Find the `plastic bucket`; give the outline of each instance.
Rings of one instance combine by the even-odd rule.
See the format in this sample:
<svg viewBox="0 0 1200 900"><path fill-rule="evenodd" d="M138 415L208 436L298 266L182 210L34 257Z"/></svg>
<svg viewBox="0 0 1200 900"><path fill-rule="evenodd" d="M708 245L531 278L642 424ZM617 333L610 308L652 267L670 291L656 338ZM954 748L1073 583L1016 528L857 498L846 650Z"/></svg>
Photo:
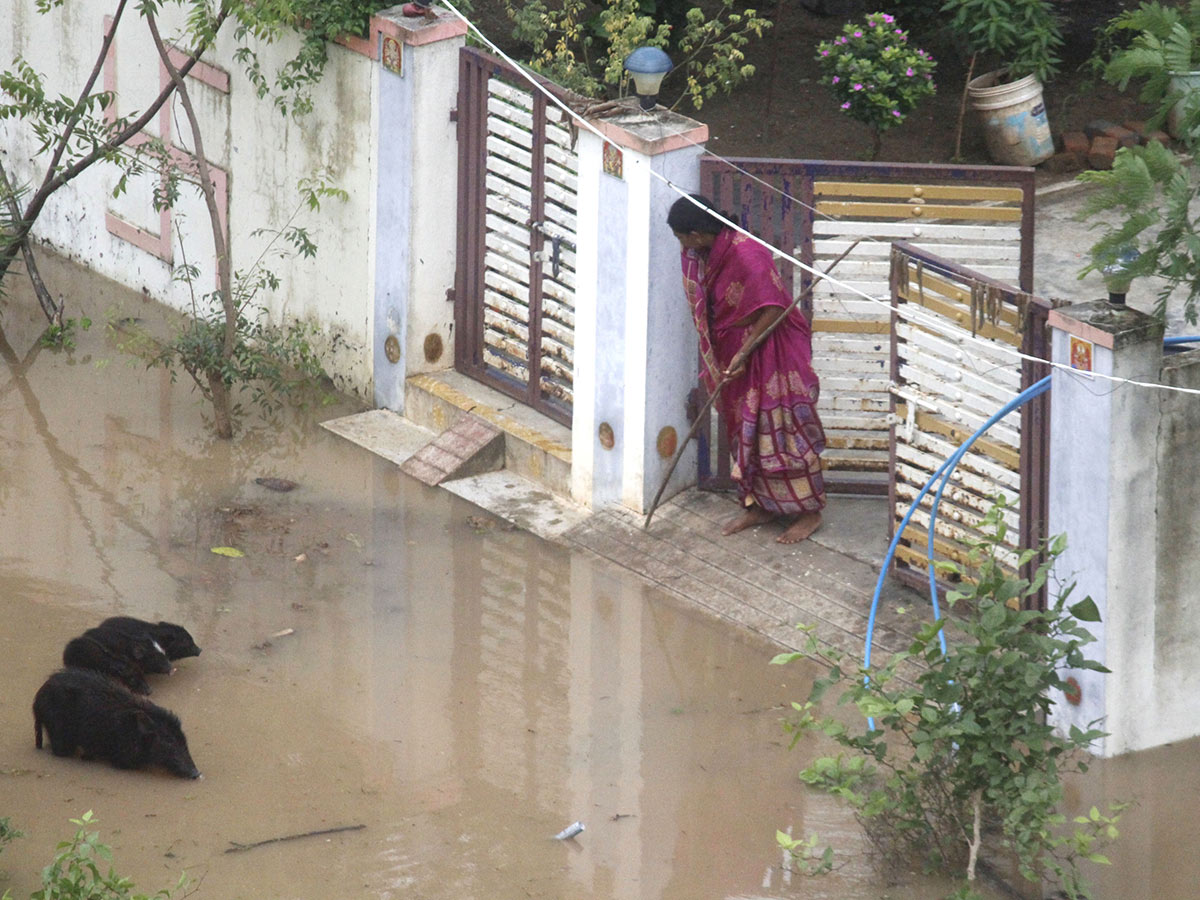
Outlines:
<svg viewBox="0 0 1200 900"><path fill-rule="evenodd" d="M1187 94L1200 88L1200 72L1170 73L1168 89L1170 94L1180 93ZM1180 132L1180 125L1184 110L1185 99L1179 99L1169 111L1167 118L1167 130L1171 137L1178 139L1182 136Z"/></svg>
<svg viewBox="0 0 1200 900"><path fill-rule="evenodd" d="M1001 82L1006 70L998 70L973 78L967 85L969 107L979 113L989 156L998 163L1020 166L1033 166L1054 154L1054 147L1043 100L1043 86L1032 74L1012 82Z"/></svg>

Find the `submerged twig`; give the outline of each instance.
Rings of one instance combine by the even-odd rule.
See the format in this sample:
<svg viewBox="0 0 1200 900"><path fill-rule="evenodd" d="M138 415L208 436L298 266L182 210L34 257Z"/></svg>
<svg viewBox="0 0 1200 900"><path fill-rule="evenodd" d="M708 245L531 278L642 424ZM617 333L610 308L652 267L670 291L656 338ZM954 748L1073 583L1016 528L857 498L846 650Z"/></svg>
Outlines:
<svg viewBox="0 0 1200 900"><path fill-rule="evenodd" d="M227 853L240 852L271 844L295 840L309 837L326 835L365 829L365 824L354 824L356 825L343 826L327 829L316 830L303 833L288 835L245 844L234 841L229 841L232 846L223 851Z"/></svg>

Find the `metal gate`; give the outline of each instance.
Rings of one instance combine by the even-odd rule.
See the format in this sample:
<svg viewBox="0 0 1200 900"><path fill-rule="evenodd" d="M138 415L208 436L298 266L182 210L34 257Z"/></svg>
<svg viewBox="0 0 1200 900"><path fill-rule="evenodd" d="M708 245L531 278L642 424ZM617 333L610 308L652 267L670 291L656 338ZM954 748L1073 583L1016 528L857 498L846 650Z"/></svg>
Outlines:
<svg viewBox="0 0 1200 900"><path fill-rule="evenodd" d="M820 414L826 430L827 449L822 456L829 491L883 494L889 490L889 317L888 306L891 241L907 240L995 279L1015 282L1027 291L1032 287L1034 170L991 166L957 166L759 159L721 159L706 157L701 159L701 190L753 233L812 267L824 269L857 239L863 239L831 274L841 283L821 282L802 306L812 322L814 363L821 380ZM701 485L717 490L728 486L729 456L723 429L715 426L715 415L701 448L700 475ZM812 276L784 263L781 273L794 293L809 287Z"/></svg>
<svg viewBox="0 0 1200 900"><path fill-rule="evenodd" d="M473 47L461 50L458 110L459 178L457 270L455 290L456 368L514 397L565 424L570 424L572 403L577 167L573 127L564 113L540 92L531 91L527 77L502 61ZM542 81L557 96L567 96L561 89Z"/></svg>
<svg viewBox="0 0 1200 900"><path fill-rule="evenodd" d="M894 313L890 339L891 429L889 454L891 514L889 536L894 535L918 493L942 463L996 411L1049 372L1049 365L1019 359L1012 350L1045 360L1050 356L1047 314L1053 304L904 242L896 242L891 250L891 291ZM1016 571L1021 548L1035 548L1044 535L1047 507L1049 394L1042 394L992 426L964 455L942 497L934 531L934 558L966 563L970 542L979 538L978 525L998 494L1005 497L1007 534L999 550L998 561ZM927 543L934 491L929 491L910 520L897 545L892 571L903 579L923 586L928 580Z"/></svg>

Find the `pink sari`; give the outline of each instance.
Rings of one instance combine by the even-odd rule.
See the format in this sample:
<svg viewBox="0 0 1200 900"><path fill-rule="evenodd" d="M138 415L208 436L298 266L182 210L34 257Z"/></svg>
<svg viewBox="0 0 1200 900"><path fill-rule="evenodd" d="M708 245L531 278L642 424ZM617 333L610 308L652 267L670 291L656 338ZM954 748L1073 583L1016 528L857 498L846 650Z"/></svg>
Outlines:
<svg viewBox="0 0 1200 900"><path fill-rule="evenodd" d="M733 460L732 471L743 505L757 504L773 514L788 515L819 511L826 503L819 455L825 448L825 437L816 409L820 385L812 366L811 333L808 321L795 309L750 356L743 374L727 383L717 404L727 432ZM719 233L706 258L692 249L681 252L684 287L699 336L702 380L710 393L743 344L752 326L733 324L767 306L786 308L791 302L768 250L746 236L727 228Z"/></svg>

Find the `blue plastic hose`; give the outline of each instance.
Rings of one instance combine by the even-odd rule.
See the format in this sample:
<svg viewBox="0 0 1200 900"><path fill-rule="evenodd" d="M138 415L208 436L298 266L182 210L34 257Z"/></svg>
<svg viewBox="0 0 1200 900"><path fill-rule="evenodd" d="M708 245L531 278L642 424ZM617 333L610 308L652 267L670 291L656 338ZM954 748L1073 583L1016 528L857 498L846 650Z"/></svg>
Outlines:
<svg viewBox="0 0 1200 900"><path fill-rule="evenodd" d="M864 668L870 668L874 626L883 584L897 545L907 525L923 498L940 476L943 480L931 509L928 550L932 608L935 622L941 619L932 561L932 543L937 509L942 493L955 467L976 440L993 425L1015 409L1048 390L1051 383L1051 376L1046 376L1011 400L992 416L947 459L929 479L914 499L894 534L884 558L879 577L876 584L869 613L864 653ZM944 634L939 631L939 644L943 655L947 650ZM873 717L868 717L868 727L874 731ZM864 675L864 682L870 678Z"/></svg>
<svg viewBox="0 0 1200 900"><path fill-rule="evenodd" d="M934 621L941 620L933 557L933 546L936 518L942 495L954 469L970 447L987 429L1012 411L1050 388L1050 376L1046 376L1009 402L990 418L955 451L934 473L912 502L895 533L885 555L870 607L864 651L864 668L870 668L874 626L883 584L901 535L924 497L940 476L942 480L931 508L927 540L927 554L931 603ZM1200 335L1164 338L1164 347L1200 342ZM939 632L939 645L943 655L947 652L946 640L943 632ZM868 725L873 730L874 726L873 717L868 717Z"/></svg>

